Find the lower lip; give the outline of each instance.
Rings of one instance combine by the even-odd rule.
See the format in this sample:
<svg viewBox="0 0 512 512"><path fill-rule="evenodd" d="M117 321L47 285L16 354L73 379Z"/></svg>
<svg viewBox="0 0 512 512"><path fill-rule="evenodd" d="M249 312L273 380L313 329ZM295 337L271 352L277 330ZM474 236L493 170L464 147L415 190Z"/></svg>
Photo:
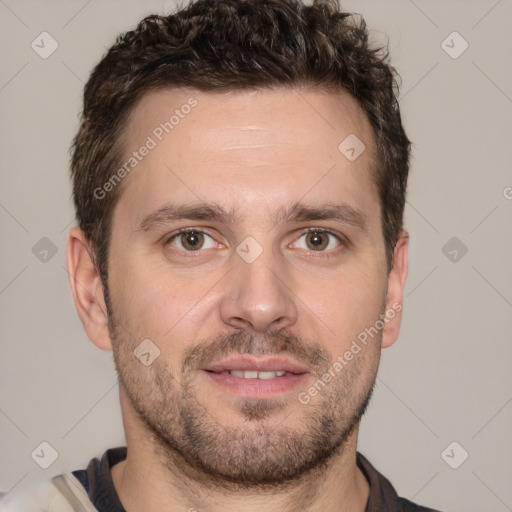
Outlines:
<svg viewBox="0 0 512 512"><path fill-rule="evenodd" d="M220 386L227 390L245 397L254 397L259 398L272 396L284 393L290 391L299 386L304 384L308 376L308 373L300 374L292 374L288 373L283 376L269 379L246 379L228 374L224 374L207 371L202 372Z"/></svg>

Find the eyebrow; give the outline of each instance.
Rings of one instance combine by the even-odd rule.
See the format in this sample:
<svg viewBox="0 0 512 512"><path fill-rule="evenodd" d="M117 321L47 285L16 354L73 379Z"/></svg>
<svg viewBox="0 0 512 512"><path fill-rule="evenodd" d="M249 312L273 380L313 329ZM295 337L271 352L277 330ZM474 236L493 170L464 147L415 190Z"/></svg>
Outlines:
<svg viewBox="0 0 512 512"><path fill-rule="evenodd" d="M136 231L150 231L171 222L180 220L213 221L228 225L238 224L242 219L232 210L227 210L217 203L199 203L195 204L167 204L155 211L144 216L137 225ZM347 224L364 232L368 232L368 223L366 215L360 210L345 203L333 204L328 204L320 206L312 206L297 202L290 207L282 207L272 214L272 220L276 224L323 220L332 220Z"/></svg>
<svg viewBox="0 0 512 512"><path fill-rule="evenodd" d="M289 208L282 208L273 216L275 224L311 221L324 220L331 220L341 222L352 226L364 232L368 232L368 222L366 216L362 211L351 206L346 203L332 204L327 204L320 206L311 206L296 202Z"/></svg>

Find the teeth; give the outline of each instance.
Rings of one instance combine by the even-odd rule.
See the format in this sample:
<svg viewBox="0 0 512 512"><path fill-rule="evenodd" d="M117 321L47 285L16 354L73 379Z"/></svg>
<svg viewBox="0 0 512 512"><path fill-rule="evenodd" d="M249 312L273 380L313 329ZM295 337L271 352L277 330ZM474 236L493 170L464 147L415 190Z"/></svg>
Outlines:
<svg viewBox="0 0 512 512"><path fill-rule="evenodd" d="M260 379L271 379L276 377L277 375L277 373L272 371L262 371L264 372L259 372L258 377Z"/></svg>
<svg viewBox="0 0 512 512"><path fill-rule="evenodd" d="M230 373L230 374L240 378L251 379L271 379L277 377L282 377L287 372L283 371L259 371L261 372L253 371L234 370L225 373Z"/></svg>

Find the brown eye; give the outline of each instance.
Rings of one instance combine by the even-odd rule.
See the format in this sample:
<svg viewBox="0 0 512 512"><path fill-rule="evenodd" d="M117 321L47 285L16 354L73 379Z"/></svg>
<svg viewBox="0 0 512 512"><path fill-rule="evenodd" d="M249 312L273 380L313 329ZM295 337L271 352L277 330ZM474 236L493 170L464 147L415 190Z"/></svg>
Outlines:
<svg viewBox="0 0 512 512"><path fill-rule="evenodd" d="M329 237L327 233L321 232L312 232L307 234L306 235L306 243L309 249L316 251L322 251L328 246L329 242Z"/></svg>
<svg viewBox="0 0 512 512"><path fill-rule="evenodd" d="M190 231L192 232L185 232L180 235L180 240L183 247L187 250L199 250L203 246L204 242L204 234L197 232Z"/></svg>
<svg viewBox="0 0 512 512"><path fill-rule="evenodd" d="M171 237L167 243L183 251L189 252L202 250L203 249L209 249L215 247L215 242L211 236L199 230L186 230L188 231L183 231Z"/></svg>
<svg viewBox="0 0 512 512"><path fill-rule="evenodd" d="M293 245L297 248L313 252L328 252L339 247L343 244L340 237L329 231L311 229L301 235Z"/></svg>

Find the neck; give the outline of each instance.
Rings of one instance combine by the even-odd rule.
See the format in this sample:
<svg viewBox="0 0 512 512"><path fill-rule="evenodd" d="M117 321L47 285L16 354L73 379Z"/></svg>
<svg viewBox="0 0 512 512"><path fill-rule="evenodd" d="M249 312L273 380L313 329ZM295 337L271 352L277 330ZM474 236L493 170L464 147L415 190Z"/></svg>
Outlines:
<svg viewBox="0 0 512 512"><path fill-rule="evenodd" d="M190 466L180 455L161 445L140 422L134 413L123 408L123 413L128 449L127 459L112 468L112 478L117 492L126 512L142 510L153 512L165 510L185 510L191 512L228 512L232 511L247 512L269 511L288 512L299 510L306 512L364 512L370 488L365 477L357 467L356 456L358 426L355 427L344 445L331 459L322 466L309 471L300 478L277 487L246 488L232 483L214 482L199 470Z"/></svg>

